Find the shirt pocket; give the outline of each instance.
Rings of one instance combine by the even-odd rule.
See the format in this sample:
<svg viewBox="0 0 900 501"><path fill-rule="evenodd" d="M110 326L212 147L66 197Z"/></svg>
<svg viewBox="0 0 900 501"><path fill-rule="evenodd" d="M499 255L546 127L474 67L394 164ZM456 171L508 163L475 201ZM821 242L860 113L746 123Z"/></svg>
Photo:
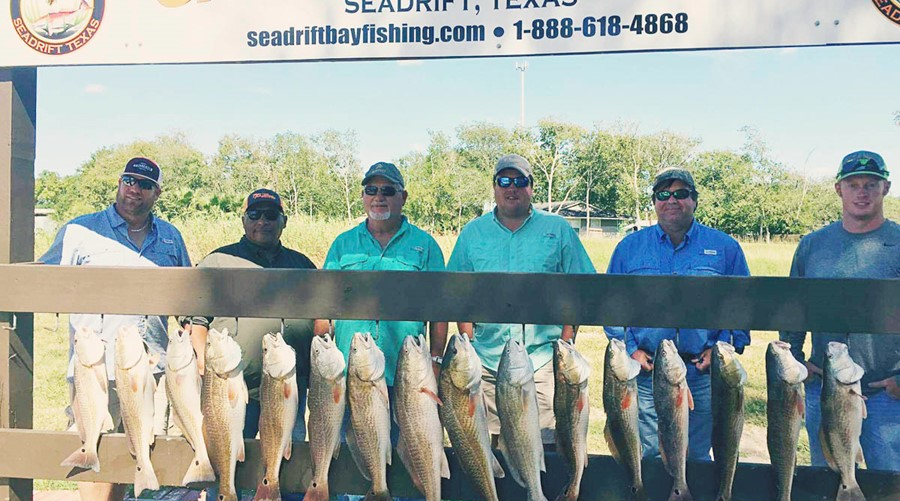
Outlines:
<svg viewBox="0 0 900 501"><path fill-rule="evenodd" d="M419 252L411 252L399 255L396 258L398 268L396 269L403 271L420 271L424 269L424 264L425 262L423 253Z"/></svg>
<svg viewBox="0 0 900 501"><path fill-rule="evenodd" d="M364 254L350 254L339 257L339 266L341 270L357 270L364 269L364 265L368 258L368 256Z"/></svg>
<svg viewBox="0 0 900 501"><path fill-rule="evenodd" d="M702 276L717 276L726 275L724 250L720 249L700 249L691 264L691 275Z"/></svg>
<svg viewBox="0 0 900 501"><path fill-rule="evenodd" d="M625 274L644 275L661 275L659 261L657 257L652 255L642 255L633 259L629 259L625 266Z"/></svg>
<svg viewBox="0 0 900 501"><path fill-rule="evenodd" d="M159 266L164 267L178 266L180 264L177 251L173 245L163 245L161 246L157 246L144 252L144 256L149 260Z"/></svg>
<svg viewBox="0 0 900 501"><path fill-rule="evenodd" d="M547 272L554 273L562 271L561 260L560 237L557 233L548 232L541 236L538 245L533 248L535 253L532 262L534 269L531 271L538 272Z"/></svg>

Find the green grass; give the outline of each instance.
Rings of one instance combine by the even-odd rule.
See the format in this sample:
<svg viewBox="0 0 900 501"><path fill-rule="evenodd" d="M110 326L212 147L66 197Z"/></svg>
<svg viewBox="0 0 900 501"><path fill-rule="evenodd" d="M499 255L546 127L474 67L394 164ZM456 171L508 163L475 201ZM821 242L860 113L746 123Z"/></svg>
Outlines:
<svg viewBox="0 0 900 501"><path fill-rule="evenodd" d="M35 410L34 429L63 430L66 426L65 409L68 399L65 376L68 342L67 315L59 315L59 325L54 314L37 314L35 320ZM775 332L753 332L753 342L741 358L749 376L746 392L746 423L741 448L742 461L768 463L765 442L766 423L764 350L768 342L776 337ZM592 364L593 372L590 383L591 417L588 442L591 453L609 454L602 432L606 420L601 401L603 356L607 341L600 327L583 327L579 335L578 347ZM320 267L323 262L329 246L337 235L358 223L316 221L302 216L291 217L282 239L284 244L307 255ZM243 232L237 216L231 215L221 219L184 221L176 223L185 239L191 258L195 263L215 248L238 240ZM796 243L769 243L747 242L742 244L753 276L787 276ZM618 240L606 238L591 238L583 240L585 247L597 270L602 272L606 270L608 262ZM34 484L38 490L74 489L72 482L38 481ZM437 235L436 239L448 260L456 239L456 235ZM52 243L52 235L39 234L36 239L35 256L40 256ZM800 462L805 465L809 462L808 441L804 430L801 434Z"/></svg>

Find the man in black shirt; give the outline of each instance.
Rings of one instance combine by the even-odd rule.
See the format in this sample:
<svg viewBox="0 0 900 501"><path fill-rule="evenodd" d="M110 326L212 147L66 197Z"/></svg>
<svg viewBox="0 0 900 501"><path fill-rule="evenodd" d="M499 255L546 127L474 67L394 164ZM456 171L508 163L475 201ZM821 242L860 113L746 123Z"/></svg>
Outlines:
<svg viewBox="0 0 900 501"><path fill-rule="evenodd" d="M288 219L284 213L280 196L272 190L258 189L250 194L244 202L242 218L244 235L239 242L221 247L215 250L198 263L199 267L316 269L315 264L304 254L282 246L280 238ZM202 374L204 367L204 356L208 328L227 329L243 350L244 375L249 391L250 399L247 408L244 430L244 437L253 438L257 434L260 411L259 390L262 372L262 338L267 333L281 331L281 320L275 319L222 317L216 318L196 316L181 318L181 324L191 328L192 343L198 355L198 364ZM313 324L313 320L284 319L284 340L295 349L297 357L297 379L300 398L297 423L293 435L293 441L303 441L306 435L304 417L310 365L309 361Z"/></svg>

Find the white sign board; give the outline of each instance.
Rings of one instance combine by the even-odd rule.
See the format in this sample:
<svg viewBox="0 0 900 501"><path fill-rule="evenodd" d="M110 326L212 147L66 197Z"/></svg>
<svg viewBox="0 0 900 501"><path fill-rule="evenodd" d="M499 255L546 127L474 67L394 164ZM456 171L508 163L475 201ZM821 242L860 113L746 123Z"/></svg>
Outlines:
<svg viewBox="0 0 900 501"><path fill-rule="evenodd" d="M11 0L8 20L0 23L0 66L38 66L61 65L423 58L500 56L767 47L814 46L838 44L900 43L900 0L378 0Z"/></svg>

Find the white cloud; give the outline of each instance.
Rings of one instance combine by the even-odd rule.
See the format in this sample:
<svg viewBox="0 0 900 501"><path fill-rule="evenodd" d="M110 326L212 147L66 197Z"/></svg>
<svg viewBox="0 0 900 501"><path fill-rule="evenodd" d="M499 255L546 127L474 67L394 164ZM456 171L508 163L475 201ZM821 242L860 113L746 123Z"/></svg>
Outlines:
<svg viewBox="0 0 900 501"><path fill-rule="evenodd" d="M89 84L84 88L84 92L88 94L100 94L105 93L107 89L103 84Z"/></svg>

